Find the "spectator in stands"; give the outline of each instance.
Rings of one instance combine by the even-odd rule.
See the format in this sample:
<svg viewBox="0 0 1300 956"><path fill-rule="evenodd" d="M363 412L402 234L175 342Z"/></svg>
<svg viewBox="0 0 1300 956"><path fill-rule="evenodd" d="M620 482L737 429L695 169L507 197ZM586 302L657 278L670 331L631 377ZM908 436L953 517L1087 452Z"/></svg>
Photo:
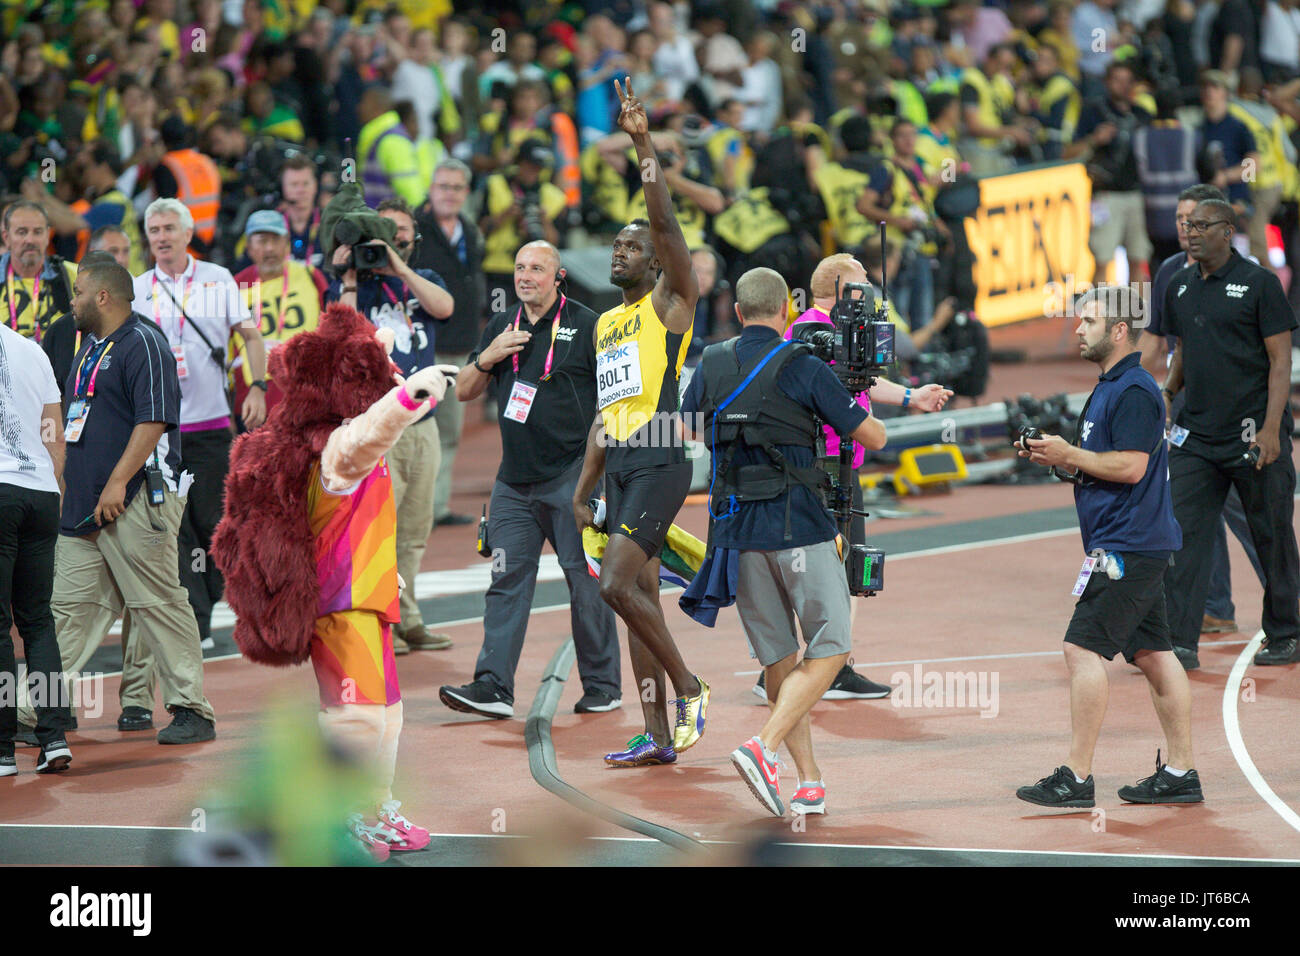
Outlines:
<svg viewBox="0 0 1300 956"><path fill-rule="evenodd" d="M615 53L599 51L595 41L590 36L580 35L575 40L576 64L578 68L576 105L577 119L584 147L608 134L613 130L614 100L610 93L611 85L610 80L622 73L625 63L622 57Z"/></svg>
<svg viewBox="0 0 1300 956"><path fill-rule="evenodd" d="M1128 258L1129 275L1135 279L1145 275L1152 248L1147 234L1145 202L1138 186L1137 162L1134 150L1134 137L1139 128L1150 123L1152 116L1133 102L1136 78L1132 66L1126 61L1116 61L1105 69L1106 97L1086 103L1082 110L1074 141L1066 147L1063 157L1084 161L1093 185L1094 216L1089 242L1100 275L1114 258L1118 247L1123 244Z"/></svg>
<svg viewBox="0 0 1300 956"><path fill-rule="evenodd" d="M1071 18L1071 30L1075 48L1080 52L1079 63L1081 93L1085 100L1101 97L1105 94L1107 69L1113 60L1114 52L1120 44L1119 24L1115 12L1119 0L1085 0L1076 6Z"/></svg>
<svg viewBox="0 0 1300 956"><path fill-rule="evenodd" d="M18 679L11 629L16 625L24 646L25 674L36 704L35 735L41 749L36 772L51 773L66 770L72 756L64 735L71 726L51 605L65 450L60 392L47 358L32 341L0 323L0 680L9 688L17 687ZM16 698L10 693L0 695L0 777L17 774L14 745L17 728Z"/></svg>
<svg viewBox="0 0 1300 956"><path fill-rule="evenodd" d="M655 0L648 7L649 28L657 43L652 59L654 71L664 84L664 97L670 100L681 100L688 86L699 79L699 64L690 38L678 30L675 12L671 4L662 0Z"/></svg>
<svg viewBox="0 0 1300 956"><path fill-rule="evenodd" d="M435 170L428 201L415 212L417 231L424 237L412 261L417 268L426 268L444 277L456 307L449 321L437 331L435 356L437 364L463 367L478 338L486 304L486 288L483 267L485 252L484 237L465 210L472 179L471 170L460 160L446 158ZM473 517L451 512L449 505L455 458L463 425L464 407L451 388L434 410L439 432L441 461L433 499L436 525L457 525L472 522Z"/></svg>
<svg viewBox="0 0 1300 956"><path fill-rule="evenodd" d="M499 82L508 87L513 87L521 81L545 82L545 72L535 61L537 44L535 36L525 30L517 30L512 32L507 41L506 58L495 63L479 75L479 94L484 100L490 96L494 84Z"/></svg>
<svg viewBox="0 0 1300 956"><path fill-rule="evenodd" d="M395 341L392 357L404 377L435 364L435 321L445 321L453 315L456 307L443 279L428 269L412 269L407 261L413 250L416 231L412 211L397 196L379 203L378 212L396 226L395 244L388 247L389 264L367 279L359 280L354 267L332 282L326 294L326 303L339 301L359 311L378 328L392 329ZM416 581L425 547L434 522L434 492L440 461L438 426L432 412L407 429L386 456L393 482L397 527L397 571L408 584L401 597L401 621L393 633L395 653L404 654L414 649L446 649L452 645L446 634L428 634L416 600ZM332 262L336 268L345 264L353 252L350 246L341 243L335 250Z"/></svg>
<svg viewBox="0 0 1300 956"><path fill-rule="evenodd" d="M1270 83L1286 82L1300 74L1300 10L1296 0L1269 0L1264 5L1264 12L1261 20L1259 54L1264 77Z"/></svg>
<svg viewBox="0 0 1300 956"><path fill-rule="evenodd" d="M742 85L735 98L744 105L744 111L738 127L747 134L759 134L764 140L776 128L782 112L783 90L779 66L770 58L777 40L769 33L757 32L749 40L745 47L749 62L742 72Z"/></svg>
<svg viewBox="0 0 1300 956"><path fill-rule="evenodd" d="M1225 0L1220 5L1210 33L1210 65L1220 71L1232 75L1244 67L1260 68L1259 50L1260 40L1260 5L1252 0Z"/></svg>
<svg viewBox="0 0 1300 956"><path fill-rule="evenodd" d="M459 131L459 119L454 102L441 80L436 63L436 50L433 31L425 27L412 32L409 45L393 73L391 90L394 101L406 101L415 105L419 140L437 139L440 125L452 132Z"/></svg>
<svg viewBox="0 0 1300 956"><path fill-rule="evenodd" d="M707 85L710 102L717 105L736 95L743 81L743 72L749 65L749 59L738 39L728 33L721 4L716 0L706 0L693 6L694 26L701 39L696 49L703 80Z"/></svg>
<svg viewBox="0 0 1300 956"><path fill-rule="evenodd" d="M969 52L971 63L976 64L983 62L992 48L1009 40L1012 32L1012 24L1002 9L982 4L977 0L954 0L949 9L948 17L951 35Z"/></svg>
<svg viewBox="0 0 1300 956"><path fill-rule="evenodd" d="M222 494L234 427L227 391L226 349L231 332L238 327L245 342L254 383L238 412L245 426L251 429L265 421L266 361L264 344L229 270L195 258L186 252L195 228L188 208L175 199L160 198L145 211L145 231L156 267L134 279L134 307L162 329L175 364L180 390L181 468L196 476L180 522L180 579L189 595L202 640L210 640L211 614L224 589L220 573L208 558L209 542L222 513Z"/></svg>

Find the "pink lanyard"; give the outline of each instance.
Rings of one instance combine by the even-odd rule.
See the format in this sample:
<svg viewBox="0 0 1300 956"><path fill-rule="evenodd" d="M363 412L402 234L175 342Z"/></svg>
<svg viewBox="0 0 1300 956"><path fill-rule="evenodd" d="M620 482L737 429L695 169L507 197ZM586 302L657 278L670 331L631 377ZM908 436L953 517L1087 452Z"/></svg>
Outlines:
<svg viewBox="0 0 1300 956"><path fill-rule="evenodd" d="M15 302L13 279L15 275L11 258L7 266L6 282L7 286L7 298L12 330L18 332L18 313ZM41 277L39 272L34 281L31 305L33 309L33 331L35 340L38 344L42 337L39 322L39 300L41 284Z"/></svg>
<svg viewBox="0 0 1300 956"><path fill-rule="evenodd" d="M115 343L110 341L101 353L89 377L89 386L84 398L93 398L98 372L106 357ZM83 374L85 364L89 356L89 351L83 358L81 364L78 368L76 380L78 384L78 394L85 385ZM74 393L74 398L79 397Z"/></svg>
<svg viewBox="0 0 1300 956"><path fill-rule="evenodd" d="M277 341L281 337L284 325L285 305L287 298L289 282L289 268L286 261L283 277L282 291L280 296L276 330ZM262 304L261 289L261 279L259 274L254 294L254 299L260 310Z"/></svg>
<svg viewBox="0 0 1300 956"><path fill-rule="evenodd" d="M545 361L543 373L540 381L545 381L549 379L551 374L556 336L566 302L566 297L561 293L559 307L554 321L551 327L551 337L550 346ZM514 332L519 330L523 313L523 306L521 305L513 325ZM514 373L518 377L519 367L519 360L517 352L512 355L512 365Z"/></svg>
<svg viewBox="0 0 1300 956"><path fill-rule="evenodd" d="M381 286L388 297L391 303L401 309L406 320L409 329L413 329L413 323L410 316L407 303L403 301L399 301L389 287L386 282L381 282ZM287 272L286 274L286 284L287 282Z"/></svg>
<svg viewBox="0 0 1300 956"><path fill-rule="evenodd" d="M184 290L179 300L178 319L179 324L178 333L178 342L183 336L183 332L185 317L184 309L194 276L186 277ZM161 327L161 320L157 297L158 278L156 270L152 274L151 292L153 301L154 322Z"/></svg>

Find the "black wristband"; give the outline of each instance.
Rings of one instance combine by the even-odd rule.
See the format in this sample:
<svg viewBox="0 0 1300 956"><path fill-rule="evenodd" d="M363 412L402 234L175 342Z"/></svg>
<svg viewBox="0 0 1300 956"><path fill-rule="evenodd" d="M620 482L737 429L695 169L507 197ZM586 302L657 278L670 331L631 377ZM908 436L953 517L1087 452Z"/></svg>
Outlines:
<svg viewBox="0 0 1300 956"><path fill-rule="evenodd" d="M268 391L265 380L255 380L250 383L250 388L260 388L265 393Z"/></svg>
<svg viewBox="0 0 1300 956"><path fill-rule="evenodd" d="M484 374L490 374L490 370L486 369L479 365L478 358L480 357L476 355L472 363L475 368L479 371Z"/></svg>

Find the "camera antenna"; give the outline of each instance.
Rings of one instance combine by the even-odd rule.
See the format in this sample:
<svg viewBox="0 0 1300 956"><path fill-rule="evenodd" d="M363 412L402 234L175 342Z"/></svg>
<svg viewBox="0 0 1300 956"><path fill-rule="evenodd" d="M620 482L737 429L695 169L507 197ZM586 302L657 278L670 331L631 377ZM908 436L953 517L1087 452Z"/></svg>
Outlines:
<svg viewBox="0 0 1300 956"><path fill-rule="evenodd" d="M887 291L886 276L887 258L886 251L887 247L886 242L886 222L882 220L879 224L880 230L880 238L882 258L881 263L881 291L882 301L888 302Z"/></svg>

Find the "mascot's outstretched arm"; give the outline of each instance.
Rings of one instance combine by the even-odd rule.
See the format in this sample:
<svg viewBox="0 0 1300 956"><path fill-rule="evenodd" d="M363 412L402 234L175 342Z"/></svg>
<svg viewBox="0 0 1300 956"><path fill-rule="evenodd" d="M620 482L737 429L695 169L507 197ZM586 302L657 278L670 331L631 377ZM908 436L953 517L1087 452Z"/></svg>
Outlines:
<svg viewBox="0 0 1300 956"><path fill-rule="evenodd" d="M332 432L322 453L322 473L326 487L332 491L342 491L362 480L372 471L381 458L397 441L407 426L419 420L443 398L449 381L454 379L458 369L450 364L425 368L415 373L401 385L393 389L359 416L343 424Z"/></svg>

